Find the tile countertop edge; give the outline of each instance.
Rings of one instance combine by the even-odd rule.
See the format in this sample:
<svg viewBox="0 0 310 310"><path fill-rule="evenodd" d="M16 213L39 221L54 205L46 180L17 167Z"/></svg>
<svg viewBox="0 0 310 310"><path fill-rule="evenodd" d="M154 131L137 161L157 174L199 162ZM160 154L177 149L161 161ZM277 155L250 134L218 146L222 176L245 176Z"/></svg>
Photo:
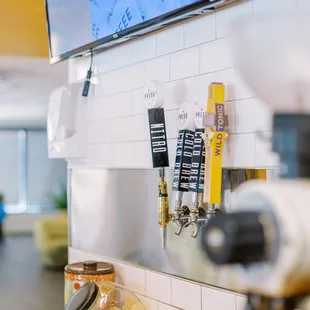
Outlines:
<svg viewBox="0 0 310 310"><path fill-rule="evenodd" d="M239 297L245 297L243 294L233 291L228 290L223 288L199 282L191 281L193 280L183 278L173 275L167 274L153 270L142 267L122 261L115 259L113 259L97 253L81 250L73 247L69 247L68 249L69 253L69 260L70 258L70 252L73 251L77 253L81 256L85 256L85 259L96 260L94 259L99 260L99 259L104 260L108 262L116 264L121 264L130 267L134 268L139 269L142 271L149 272L156 274L160 276L167 277L184 282L195 285L199 286L202 288L210 289L225 293L231 294L236 296L236 298ZM160 301L160 302L165 304L167 302ZM144 296L151 299L153 299L148 296ZM139 294L143 296L146 294Z"/></svg>

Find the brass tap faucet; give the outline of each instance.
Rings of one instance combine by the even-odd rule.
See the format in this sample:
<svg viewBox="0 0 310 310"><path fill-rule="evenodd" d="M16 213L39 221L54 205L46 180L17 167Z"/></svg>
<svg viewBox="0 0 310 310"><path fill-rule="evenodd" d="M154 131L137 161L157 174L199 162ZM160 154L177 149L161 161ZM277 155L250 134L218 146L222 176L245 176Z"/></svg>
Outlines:
<svg viewBox="0 0 310 310"><path fill-rule="evenodd" d="M165 180L165 173L164 168L160 168L160 181L158 185L158 189L159 193L158 198L158 222L161 227L162 248L165 249L166 247L167 229L167 225L169 224L171 217L169 213L169 206L168 195L167 184Z"/></svg>
<svg viewBox="0 0 310 310"><path fill-rule="evenodd" d="M193 207L190 211L190 217L189 221L190 229L190 233L191 237L196 238L201 228L205 225L206 225L210 218L216 214L218 210L214 209L207 208L207 212L205 209L202 205L202 193L196 193L198 192L194 193L193 194Z"/></svg>

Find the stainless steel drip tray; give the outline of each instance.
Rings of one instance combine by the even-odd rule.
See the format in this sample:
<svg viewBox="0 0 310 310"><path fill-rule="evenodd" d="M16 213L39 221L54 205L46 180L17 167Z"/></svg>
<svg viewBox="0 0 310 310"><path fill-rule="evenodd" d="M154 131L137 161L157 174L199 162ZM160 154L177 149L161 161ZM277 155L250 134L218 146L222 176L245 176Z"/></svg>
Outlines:
<svg viewBox="0 0 310 310"><path fill-rule="evenodd" d="M154 270L213 285L229 288L228 282L223 283L217 268L205 259L200 249L199 238L195 239L190 236L190 232L188 228L183 229L181 236L175 235L175 223L168 224L167 247L164 251L161 247L161 240L159 226L157 220L158 171L153 169L147 170L112 170L95 168L93 169L72 169L70 175L70 219L71 245L75 248L96 253L115 259ZM171 190L173 172L170 168L166 174L170 192L170 210L173 210L173 194ZM187 192L184 196L184 204L191 205L191 195Z"/></svg>

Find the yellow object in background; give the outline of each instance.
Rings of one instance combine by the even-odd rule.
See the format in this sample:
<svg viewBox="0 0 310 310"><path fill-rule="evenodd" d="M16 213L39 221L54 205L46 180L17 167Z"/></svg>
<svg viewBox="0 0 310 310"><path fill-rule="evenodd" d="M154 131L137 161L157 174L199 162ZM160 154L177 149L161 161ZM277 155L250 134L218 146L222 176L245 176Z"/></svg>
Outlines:
<svg viewBox="0 0 310 310"><path fill-rule="evenodd" d="M220 83L212 83L209 87L209 93L206 114L208 124L205 130L206 142L205 174L204 195L204 202L211 204L219 204L221 201L222 173L222 163L224 146L224 142L227 137L226 129L225 110L225 86Z"/></svg>
<svg viewBox="0 0 310 310"><path fill-rule="evenodd" d="M61 267L65 266L68 262L68 219L66 213L55 217L42 220L36 222L34 226L34 238L35 246L40 255L42 262L45 266L54 267Z"/></svg>
<svg viewBox="0 0 310 310"><path fill-rule="evenodd" d="M267 170L265 169L247 169L246 172L246 178L247 180L258 179L263 180L267 180Z"/></svg>
<svg viewBox="0 0 310 310"><path fill-rule="evenodd" d="M48 58L49 54L48 45L48 35L46 25L46 16L44 0L24 0L20 1L4 0L0 0L0 18L1 22L0 37L0 55L8 56L31 57L37 57Z"/></svg>

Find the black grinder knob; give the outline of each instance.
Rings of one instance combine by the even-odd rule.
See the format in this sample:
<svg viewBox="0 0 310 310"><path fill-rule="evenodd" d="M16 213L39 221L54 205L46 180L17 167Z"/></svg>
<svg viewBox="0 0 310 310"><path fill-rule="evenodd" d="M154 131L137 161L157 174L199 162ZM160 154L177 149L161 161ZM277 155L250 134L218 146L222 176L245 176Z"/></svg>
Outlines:
<svg viewBox="0 0 310 310"><path fill-rule="evenodd" d="M265 244L264 229L260 220L261 214L257 212L240 212L231 214L218 215L210 219L208 223L203 229L201 235L202 249L213 262L220 265L223 264L231 264L235 263L246 264L263 260L265 256Z"/></svg>

